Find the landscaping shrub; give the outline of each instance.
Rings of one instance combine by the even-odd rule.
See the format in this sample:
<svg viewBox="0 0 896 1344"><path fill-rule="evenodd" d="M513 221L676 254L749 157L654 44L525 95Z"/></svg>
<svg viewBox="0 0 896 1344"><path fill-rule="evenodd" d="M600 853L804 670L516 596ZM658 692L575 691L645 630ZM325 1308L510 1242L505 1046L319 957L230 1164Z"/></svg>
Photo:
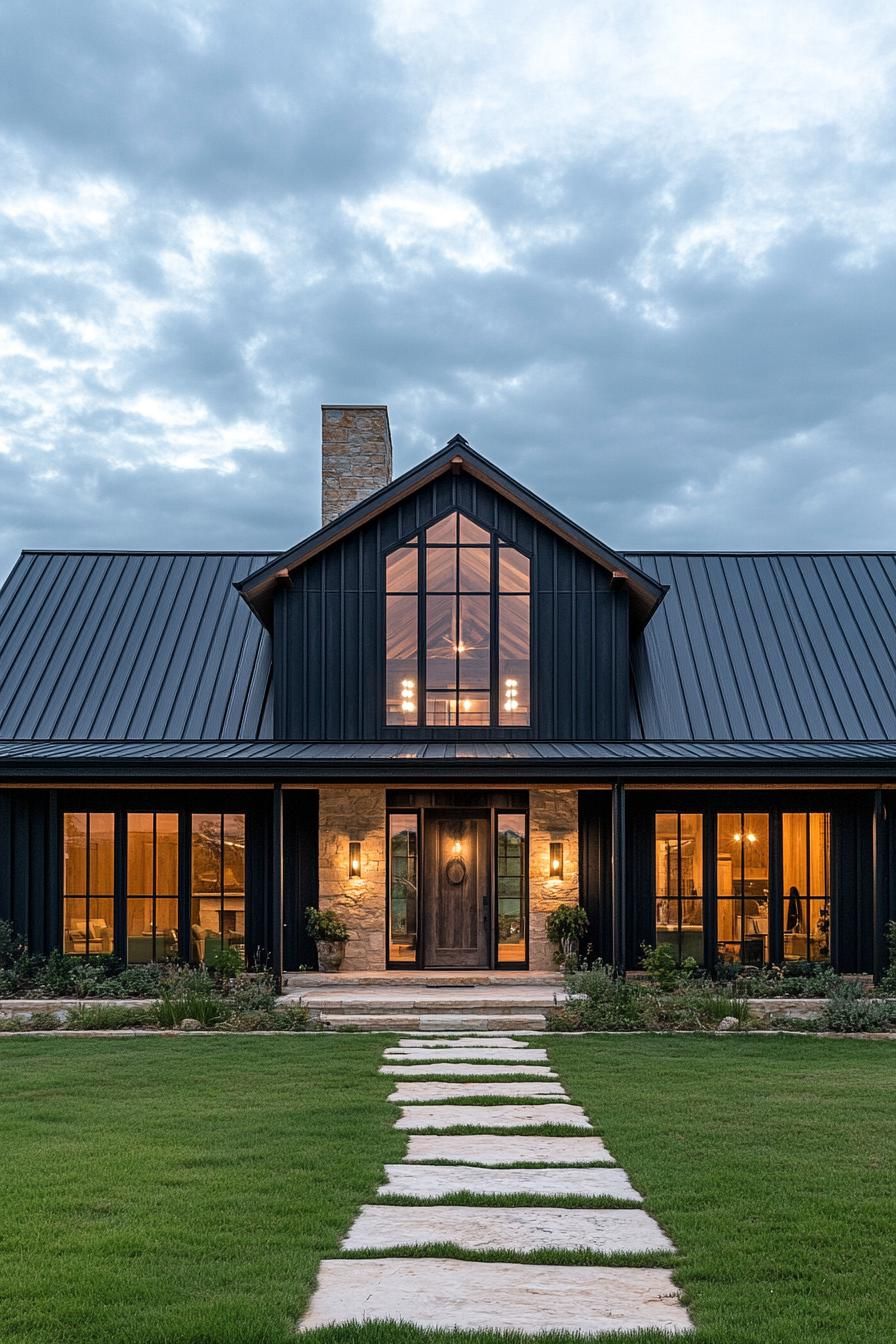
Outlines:
<svg viewBox="0 0 896 1344"><path fill-rule="evenodd" d="M888 949L888 966L881 979L880 988L881 992L886 995L896 995L896 922L890 921L886 927L886 933Z"/></svg>
<svg viewBox="0 0 896 1344"><path fill-rule="evenodd" d="M748 968L738 967L734 976L730 981L732 991L737 997L752 998L826 998L837 990L845 981L827 963L793 962L759 968Z"/></svg>
<svg viewBox="0 0 896 1344"><path fill-rule="evenodd" d="M211 1028L217 1025L226 1014L225 1004L212 976L205 967L179 969L160 990L160 998L156 1006L156 1014L159 1026L176 1029L186 1018L198 1021L203 1027Z"/></svg>
<svg viewBox="0 0 896 1344"><path fill-rule="evenodd" d="M157 1025L157 1012L154 1005L140 1008L109 1004L81 1004L70 1010L64 1025L64 1030L120 1030L136 1028L145 1028Z"/></svg>
<svg viewBox="0 0 896 1344"><path fill-rule="evenodd" d="M259 1031L300 1032L309 1030L309 1015L307 1009L299 1005L292 1005L284 1008L268 1010L243 1010L230 1015L220 1023L220 1030L227 1032L248 1032Z"/></svg>
<svg viewBox="0 0 896 1344"><path fill-rule="evenodd" d="M569 1000L563 1008L552 1011L549 1015L549 1025L555 1030L593 1030L616 1031L634 1030L643 1026L642 993L637 987L618 976L613 969L599 960L591 965L570 973L565 977Z"/></svg>
<svg viewBox="0 0 896 1344"><path fill-rule="evenodd" d="M828 999L823 1008L820 1022L822 1029L837 1032L880 1032L896 1028L896 1003L866 998L859 984L846 981Z"/></svg>
<svg viewBox="0 0 896 1344"><path fill-rule="evenodd" d="M641 964L649 981L664 991L670 991L693 979L699 969L696 961L689 957L679 964L670 946L663 944L653 947L643 943L642 948L643 955Z"/></svg>
<svg viewBox="0 0 896 1344"><path fill-rule="evenodd" d="M58 1012L51 1010L42 1010L27 1015L19 1014L8 1017L0 1018L0 1033L28 1031L44 1031L59 1030L62 1025L62 1019Z"/></svg>
<svg viewBox="0 0 896 1344"><path fill-rule="evenodd" d="M586 936L589 927L587 915L584 909L578 905L561 904L549 913L545 922L545 930L548 940L552 943L554 959L557 965L568 966L577 963L581 940Z"/></svg>

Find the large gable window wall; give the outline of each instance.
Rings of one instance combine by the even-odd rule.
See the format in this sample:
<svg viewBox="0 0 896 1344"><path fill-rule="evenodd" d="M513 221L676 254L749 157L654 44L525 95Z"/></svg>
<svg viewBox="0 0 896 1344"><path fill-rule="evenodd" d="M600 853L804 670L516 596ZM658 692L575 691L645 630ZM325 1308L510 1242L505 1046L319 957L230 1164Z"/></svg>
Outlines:
<svg viewBox="0 0 896 1344"><path fill-rule="evenodd" d="M526 555L456 511L428 526L422 534L390 552L386 558L386 721L389 726L468 727L506 726L527 727L530 721L530 563Z"/></svg>

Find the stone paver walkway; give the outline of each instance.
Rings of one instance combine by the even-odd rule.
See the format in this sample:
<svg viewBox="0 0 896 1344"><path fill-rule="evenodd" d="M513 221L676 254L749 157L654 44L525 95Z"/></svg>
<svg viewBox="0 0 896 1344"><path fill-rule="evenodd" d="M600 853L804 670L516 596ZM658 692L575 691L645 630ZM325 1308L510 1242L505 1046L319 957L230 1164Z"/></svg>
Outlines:
<svg viewBox="0 0 896 1344"><path fill-rule="evenodd" d="M593 1125L581 1107L571 1104L547 1062L547 1052L510 1037L465 1036L455 1040L435 1036L407 1038L386 1051L381 1073L401 1076L389 1100L401 1107L395 1128L412 1132L403 1162L388 1165L378 1194L383 1203L364 1205L342 1245L343 1252L395 1251L413 1247L451 1248L501 1257L482 1261L437 1256L333 1259L322 1262L318 1285L298 1330L369 1321L401 1321L423 1328L517 1331L532 1335L559 1330L583 1336L654 1329L672 1335L690 1332L692 1325L667 1268L520 1263L514 1257L540 1251L625 1255L670 1254L675 1246L640 1204L642 1199L599 1137L531 1132L558 1126L590 1131ZM528 1204L484 1206L463 1201L468 1196L531 1198ZM576 1208L553 1207L544 1200L569 1195L601 1204ZM537 1077L519 1080L527 1065ZM414 1204L395 1202L395 1196L416 1200ZM462 1127L476 1132L444 1133Z"/></svg>

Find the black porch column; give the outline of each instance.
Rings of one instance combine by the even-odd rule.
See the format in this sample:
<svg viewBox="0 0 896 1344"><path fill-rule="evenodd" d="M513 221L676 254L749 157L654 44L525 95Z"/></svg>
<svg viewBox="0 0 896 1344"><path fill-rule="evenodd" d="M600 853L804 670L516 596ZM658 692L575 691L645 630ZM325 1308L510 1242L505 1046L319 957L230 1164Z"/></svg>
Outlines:
<svg viewBox="0 0 896 1344"><path fill-rule="evenodd" d="M887 812L882 789L875 790L872 824L872 844L873 866L872 889L873 971L875 981L879 981L888 964L888 953L886 937L886 926L891 917L889 907Z"/></svg>
<svg viewBox="0 0 896 1344"><path fill-rule="evenodd" d="M617 970L622 971L626 970L626 846L625 791L624 784L617 781L613 786L612 795L611 828L612 960Z"/></svg>
<svg viewBox="0 0 896 1344"><path fill-rule="evenodd" d="M283 938L284 916L283 886L284 878L283 847L283 795L282 784L276 783L272 795L271 834L271 869L270 882L271 904L271 954L273 971L279 986L283 971Z"/></svg>

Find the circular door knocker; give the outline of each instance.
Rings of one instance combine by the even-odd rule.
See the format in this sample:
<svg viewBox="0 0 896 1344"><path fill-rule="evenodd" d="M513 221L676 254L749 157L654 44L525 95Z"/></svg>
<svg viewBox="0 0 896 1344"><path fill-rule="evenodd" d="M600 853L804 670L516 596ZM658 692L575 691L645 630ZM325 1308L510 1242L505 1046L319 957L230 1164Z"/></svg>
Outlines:
<svg viewBox="0 0 896 1344"><path fill-rule="evenodd" d="M453 885L461 885L465 880L467 873L466 865L463 859L458 857L452 857L446 865L445 874L448 882Z"/></svg>

